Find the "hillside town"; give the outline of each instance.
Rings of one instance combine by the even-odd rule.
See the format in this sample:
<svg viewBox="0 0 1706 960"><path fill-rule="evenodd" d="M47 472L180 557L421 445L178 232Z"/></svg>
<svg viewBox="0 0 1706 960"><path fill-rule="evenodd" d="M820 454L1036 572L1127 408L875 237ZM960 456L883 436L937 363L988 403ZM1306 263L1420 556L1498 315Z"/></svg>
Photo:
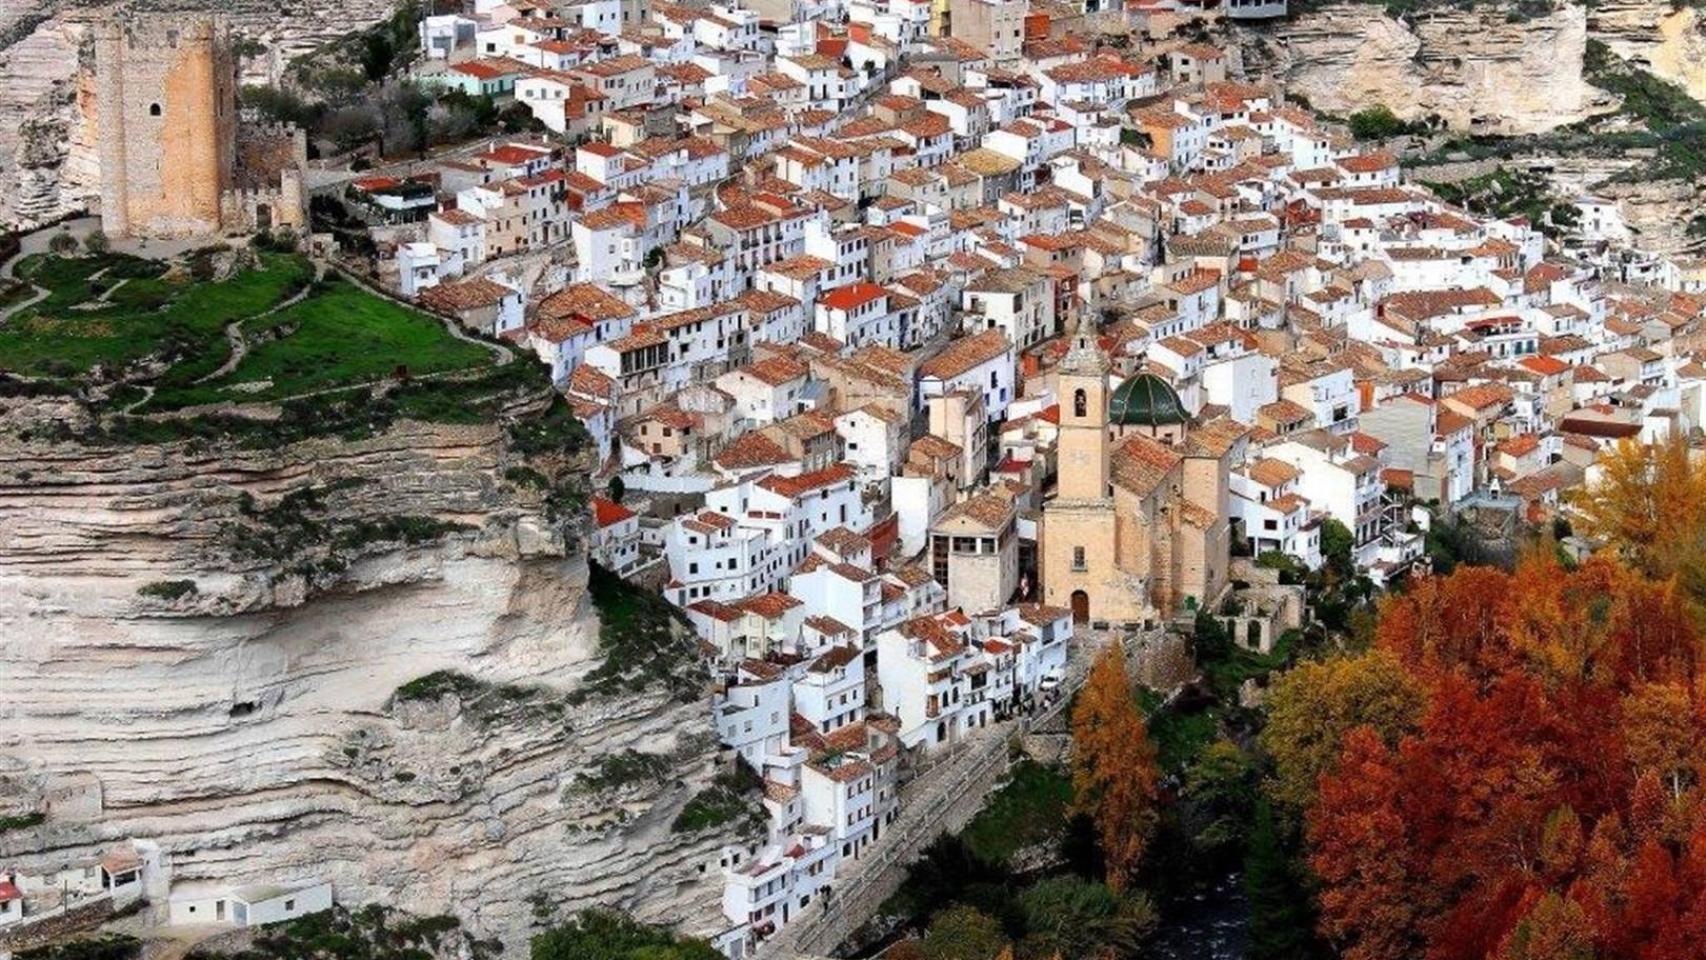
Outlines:
<svg viewBox="0 0 1706 960"><path fill-rule="evenodd" d="M1172 36L1176 4L1144 4L1148 35L1097 38L1095 6L977 0L719 4L478 4L467 14L428 17L421 25L424 82L523 104L551 135L497 139L472 156L354 180L348 194L389 214L373 231L381 271L405 297L536 353L597 444L592 557L683 609L721 677L715 717L721 740L763 784L764 838L725 850L723 910L738 954L805 913L898 817L898 756L947 750L979 728L1033 711L1059 691L1074 634L1141 631L1222 607L1235 557L1283 556L1315 570L1339 531L1358 573L1383 586L1423 565L1427 526L1469 502L1544 524L1617 438L1655 441L1702 425L1706 365L1693 359L1706 302L1695 266L1633 251L1613 209L1587 196L1567 245L1544 223L1471 215L1408 180L1395 154L1354 140L1258 77L1241 77L1229 50ZM1226 17L1275 15L1235 3Z"/></svg>
<svg viewBox="0 0 1706 960"><path fill-rule="evenodd" d="M981 740L1057 716L1081 683L1088 648L1244 613L1242 568L1318 571L1338 558L1374 588L1428 572L1430 531L1472 509L1548 530L1618 440L1656 444L1706 427L1706 264L1642 250L1613 205L1590 195L1545 221L1472 212L1413 179L1391 145L1354 138L1341 119L1316 114L1199 25L1206 11L1176 0L757 0L699 5L648 0L474 0L467 9L422 17L410 78L438 95L491 102L529 121L459 148L310 176L300 133L271 128L266 182L204 197L213 226L298 229L314 254L350 265L353 222L376 290L544 370L590 444L586 552L598 567L678 608L713 679L712 720L725 766L758 810L720 845L721 925L697 931L731 959L762 954L779 932L825 906L902 820L908 779ZM0 928L88 903L168 896L170 881L154 841L137 839L54 874L0 873ZM172 922L261 925L331 908L330 884L317 877L171 899ZM1215 21L1283 17L1284 2L1231 0ZM153 216L146 196L128 201L138 222Z"/></svg>

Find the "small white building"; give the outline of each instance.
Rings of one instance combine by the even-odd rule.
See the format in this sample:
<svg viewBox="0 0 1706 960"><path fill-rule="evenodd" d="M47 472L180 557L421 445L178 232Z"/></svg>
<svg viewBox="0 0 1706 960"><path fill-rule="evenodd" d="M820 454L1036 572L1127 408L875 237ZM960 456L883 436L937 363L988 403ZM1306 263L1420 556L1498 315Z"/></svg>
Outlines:
<svg viewBox="0 0 1706 960"><path fill-rule="evenodd" d="M618 575L626 575L636 567L640 558L640 528L637 514L621 504L603 497L594 496L591 500L596 528L591 551L593 558L606 568Z"/></svg>
<svg viewBox="0 0 1706 960"><path fill-rule="evenodd" d="M407 297L415 297L422 291L436 285L440 279L441 262L438 247L431 243L421 242L409 242L399 246L397 252L398 282L401 293Z"/></svg>
<svg viewBox="0 0 1706 960"><path fill-rule="evenodd" d="M329 910L333 904L331 883L322 879L278 884L258 884L205 892L174 894L169 901L169 918L172 926L226 925L240 927L253 927L282 922Z"/></svg>

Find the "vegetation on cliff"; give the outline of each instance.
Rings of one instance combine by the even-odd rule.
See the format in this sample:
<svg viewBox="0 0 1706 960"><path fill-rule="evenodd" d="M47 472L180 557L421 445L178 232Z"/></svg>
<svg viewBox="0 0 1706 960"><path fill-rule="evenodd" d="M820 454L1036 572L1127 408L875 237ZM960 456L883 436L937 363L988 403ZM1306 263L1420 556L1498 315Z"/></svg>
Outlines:
<svg viewBox="0 0 1706 960"><path fill-rule="evenodd" d="M703 696L708 675L699 653L697 635L680 611L658 594L634 586L594 561L590 561L589 593L600 620L600 651L604 661L588 675L574 694L577 699L639 691L660 685L676 698L687 702Z"/></svg>
<svg viewBox="0 0 1706 960"><path fill-rule="evenodd" d="M736 824L740 833L747 835L762 835L768 821L766 813L758 798L762 789L762 780L756 772L738 760L735 771L718 774L712 784L692 797L672 824L672 829L678 832L692 832Z"/></svg>
<svg viewBox="0 0 1706 960"><path fill-rule="evenodd" d="M130 935L108 934L103 936L77 938L17 952L17 960L134 960L142 954L142 942Z"/></svg>
<svg viewBox="0 0 1706 960"><path fill-rule="evenodd" d="M625 915L607 910L589 910L576 915L567 922L534 937L531 943L530 960L721 960L722 955L705 941L679 936L664 928L641 923Z"/></svg>
<svg viewBox="0 0 1706 960"><path fill-rule="evenodd" d="M1453 138L1434 151L1411 161L1419 180L1428 181L1426 166L1450 160L1511 159L1522 157L1549 157L1629 159L1632 167L1612 179L1621 182L1691 180L1706 174L1706 108L1681 86L1658 77L1636 63L1619 58L1604 42L1589 38L1584 55L1583 77L1591 84L1619 97L1618 110L1541 134L1517 137L1465 135ZM1526 185L1519 184L1517 205L1546 202Z"/></svg>
<svg viewBox="0 0 1706 960"><path fill-rule="evenodd" d="M223 541L232 559L240 563L264 562L308 576L342 571L353 560L377 545L413 546L436 541L448 534L472 529L468 525L427 516L407 515L361 516L339 509L341 500L367 484L359 478L348 478L328 484L302 487L285 494L275 503L263 506L246 492L239 497L237 519L224 526Z"/></svg>
<svg viewBox="0 0 1706 960"><path fill-rule="evenodd" d="M501 953L501 943L476 939L464 930L454 916L417 917L373 904L352 910L341 906L258 930L249 946L230 950L200 947L191 951L185 960L430 960L435 957L459 957L471 960L495 960Z"/></svg>

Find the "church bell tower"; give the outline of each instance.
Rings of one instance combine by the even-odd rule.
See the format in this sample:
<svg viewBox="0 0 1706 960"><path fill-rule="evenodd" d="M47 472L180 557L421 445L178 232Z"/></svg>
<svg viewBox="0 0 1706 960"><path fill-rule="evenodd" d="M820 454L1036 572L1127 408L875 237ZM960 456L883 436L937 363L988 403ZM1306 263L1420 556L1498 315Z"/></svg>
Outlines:
<svg viewBox="0 0 1706 960"><path fill-rule="evenodd" d="M1071 347L1057 369L1057 387L1060 395L1059 452L1057 493L1060 498L1072 500L1100 500L1109 497L1108 377L1111 365L1098 345L1096 333L1088 320L1079 316Z"/></svg>

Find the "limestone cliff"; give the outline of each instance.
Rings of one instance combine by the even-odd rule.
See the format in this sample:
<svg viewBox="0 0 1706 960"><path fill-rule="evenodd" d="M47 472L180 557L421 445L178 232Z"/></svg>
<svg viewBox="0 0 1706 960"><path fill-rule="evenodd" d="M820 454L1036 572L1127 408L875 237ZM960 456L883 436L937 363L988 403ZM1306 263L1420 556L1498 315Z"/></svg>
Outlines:
<svg viewBox="0 0 1706 960"><path fill-rule="evenodd" d="M278 450L201 449L192 444L106 449L20 437L16 425L52 419L55 409L10 410L0 442L0 797L49 813L42 826L0 833L0 862L28 868L95 853L121 837L157 839L178 883L254 882L324 875L346 903L380 902L422 914L451 913L518 948L541 906L613 905L705 930L716 921L717 870L701 870L727 836L671 829L689 795L710 780L714 740L708 703L653 689L616 696L584 696L582 678L603 661L584 560L542 518L537 493L503 479L517 462L500 427L403 424L371 440L311 440ZM645 755L637 773L610 761Z"/></svg>
<svg viewBox="0 0 1706 960"><path fill-rule="evenodd" d="M1680 84L1696 99L1706 101L1706 23L1697 7L1663 0L1600 0L1588 14L1589 35L1606 43L1616 55L1640 65L1658 77Z"/></svg>
<svg viewBox="0 0 1706 960"><path fill-rule="evenodd" d="M1314 108L1341 115L1382 103L1405 120L1437 115L1453 128L1489 134L1530 134L1580 120L1612 106L1604 94L1582 79L1582 64L1587 36L1587 16L1579 6L1563 5L1542 18L1512 21L1498 8L1444 9L1421 14L1412 22L1390 18L1380 5L1334 2L1273 24L1236 28L1246 67L1253 74L1268 73L1285 81L1290 92L1304 96Z"/></svg>

